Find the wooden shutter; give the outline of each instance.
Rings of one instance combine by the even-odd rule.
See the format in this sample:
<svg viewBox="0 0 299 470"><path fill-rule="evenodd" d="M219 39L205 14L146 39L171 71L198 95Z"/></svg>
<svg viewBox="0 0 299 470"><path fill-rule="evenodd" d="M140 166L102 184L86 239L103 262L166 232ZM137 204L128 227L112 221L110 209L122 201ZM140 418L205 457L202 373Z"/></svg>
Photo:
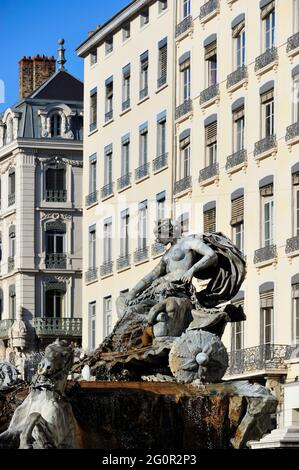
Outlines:
<svg viewBox="0 0 299 470"><path fill-rule="evenodd" d="M206 138L206 145L210 145L217 142L217 121L216 121L206 126L205 130Z"/></svg>
<svg viewBox="0 0 299 470"><path fill-rule="evenodd" d="M273 196L273 184L268 185L261 188L260 189L260 194L262 197Z"/></svg>
<svg viewBox="0 0 299 470"><path fill-rule="evenodd" d="M190 67L190 58L186 60L181 64L180 65L180 71L182 72L188 68Z"/></svg>
<svg viewBox="0 0 299 470"><path fill-rule="evenodd" d="M242 196L232 201L232 211L231 226L236 225L244 221L244 196Z"/></svg>
<svg viewBox="0 0 299 470"><path fill-rule="evenodd" d="M207 233L212 233L216 231L216 208L214 208L204 212L204 232Z"/></svg>
<svg viewBox="0 0 299 470"><path fill-rule="evenodd" d="M216 55L217 53L217 43L215 40L214 42L205 47L205 60L207 60Z"/></svg>

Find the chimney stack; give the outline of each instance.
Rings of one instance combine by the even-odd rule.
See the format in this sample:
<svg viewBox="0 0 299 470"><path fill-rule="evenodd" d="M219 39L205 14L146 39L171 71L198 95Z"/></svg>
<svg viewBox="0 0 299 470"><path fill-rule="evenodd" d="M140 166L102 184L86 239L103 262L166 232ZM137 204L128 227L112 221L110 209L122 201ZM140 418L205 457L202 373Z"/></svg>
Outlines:
<svg viewBox="0 0 299 470"><path fill-rule="evenodd" d="M24 57L20 60L19 65L19 91L20 99L24 99L30 95L56 72L56 60L53 56L49 57L37 55L33 57Z"/></svg>

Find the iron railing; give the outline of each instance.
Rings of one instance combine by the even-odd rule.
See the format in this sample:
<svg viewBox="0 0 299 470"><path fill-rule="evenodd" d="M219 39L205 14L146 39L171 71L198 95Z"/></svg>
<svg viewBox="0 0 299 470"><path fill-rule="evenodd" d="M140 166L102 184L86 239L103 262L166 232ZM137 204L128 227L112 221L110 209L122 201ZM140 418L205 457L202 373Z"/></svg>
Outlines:
<svg viewBox="0 0 299 470"><path fill-rule="evenodd" d="M288 38L287 43L287 53L288 53L295 49L299 47L299 32L295 33L295 34Z"/></svg>
<svg viewBox="0 0 299 470"><path fill-rule="evenodd" d="M200 95L200 104L202 105L215 98L219 95L219 84L214 84L209 87L201 92Z"/></svg>
<svg viewBox="0 0 299 470"><path fill-rule="evenodd" d="M106 123L113 119L113 110L111 110L105 113L105 121Z"/></svg>
<svg viewBox="0 0 299 470"><path fill-rule="evenodd" d="M140 91L140 100L141 100L147 97L148 95L148 86L147 86L141 90Z"/></svg>
<svg viewBox="0 0 299 470"><path fill-rule="evenodd" d="M293 346L285 345L264 344L259 346L254 347L231 352L229 355L229 367L226 373L226 376L230 376L244 374L252 372L275 369L278 370L286 370L287 368L285 361L289 359L294 348Z"/></svg>
<svg viewBox="0 0 299 470"><path fill-rule="evenodd" d="M47 269L60 269L65 270L67 267L67 255L63 253L57 253L53 254L47 253L49 254L46 254L45 264Z"/></svg>
<svg viewBox="0 0 299 470"><path fill-rule="evenodd" d="M286 245L286 254L289 254L299 250L299 236L298 236L291 238L287 240Z"/></svg>
<svg viewBox="0 0 299 470"><path fill-rule="evenodd" d="M130 108L130 98L122 102L122 111L124 111Z"/></svg>
<svg viewBox="0 0 299 470"><path fill-rule="evenodd" d="M174 195L178 194L188 189L191 189L192 185L192 177L190 176L188 176L174 183Z"/></svg>
<svg viewBox="0 0 299 470"><path fill-rule="evenodd" d="M130 186L131 184L131 180L132 174L130 173L128 173L119 178L117 182L118 188L119 191L124 189L125 188Z"/></svg>
<svg viewBox="0 0 299 470"><path fill-rule="evenodd" d="M152 256L158 256L164 254L166 251L166 246L161 243L153 243L152 246L151 250L152 252Z"/></svg>
<svg viewBox="0 0 299 470"><path fill-rule="evenodd" d="M15 268L15 258L13 257L8 257L8 272L12 272Z"/></svg>
<svg viewBox="0 0 299 470"><path fill-rule="evenodd" d="M102 187L101 192L101 199L104 199L108 197L113 195L113 192L114 184L115 183L111 182Z"/></svg>
<svg viewBox="0 0 299 470"><path fill-rule="evenodd" d="M9 335L9 330L13 324L14 320L12 319L3 319L5 320L0 320L0 338L1 340L8 339Z"/></svg>
<svg viewBox="0 0 299 470"><path fill-rule="evenodd" d="M85 282L88 283L95 281L98 279L98 268L90 268L85 274Z"/></svg>
<svg viewBox="0 0 299 470"><path fill-rule="evenodd" d="M275 47L271 47L273 48L268 49L262 54L255 59L255 71L257 72L272 63L278 60L278 55L277 48Z"/></svg>
<svg viewBox="0 0 299 470"><path fill-rule="evenodd" d="M162 169L163 168L167 167L168 163L168 153L164 153L153 160L153 171L156 172Z"/></svg>
<svg viewBox="0 0 299 470"><path fill-rule="evenodd" d="M277 144L276 135L271 135L266 137L255 143L254 154L255 157L260 155L268 151L277 147Z"/></svg>
<svg viewBox="0 0 299 470"><path fill-rule="evenodd" d="M127 254L126 255L120 256L117 261L117 270L120 271L129 267L130 267L131 263L131 255Z"/></svg>
<svg viewBox="0 0 299 470"><path fill-rule="evenodd" d="M226 170L229 170L240 164L245 163L243 162L247 161L247 150L243 149L242 149L227 157Z"/></svg>
<svg viewBox="0 0 299 470"><path fill-rule="evenodd" d="M201 6L200 11L200 21L209 15L219 7L219 0L209 0Z"/></svg>
<svg viewBox="0 0 299 470"><path fill-rule="evenodd" d="M92 205L98 202L98 191L94 191L96 192L90 193L90 194L86 196L86 205L87 207Z"/></svg>
<svg viewBox="0 0 299 470"><path fill-rule="evenodd" d="M46 190L46 201L49 202L59 203L66 202L67 200L67 191L65 190Z"/></svg>
<svg viewBox="0 0 299 470"><path fill-rule="evenodd" d="M299 136L299 122L297 122L287 127L286 132L286 136L285 138L286 142L287 142Z"/></svg>
<svg viewBox="0 0 299 470"><path fill-rule="evenodd" d="M147 177L149 175L150 163L147 163L139 167L135 170L135 180L138 181L142 179L143 178Z"/></svg>
<svg viewBox="0 0 299 470"><path fill-rule="evenodd" d="M184 102L176 108L175 117L176 120L187 114L192 111L192 100L190 99L186 100Z"/></svg>
<svg viewBox="0 0 299 470"><path fill-rule="evenodd" d="M103 263L100 268L100 273L101 277L107 276L113 273L113 261L108 261L104 263Z"/></svg>
<svg viewBox="0 0 299 470"><path fill-rule="evenodd" d="M14 204L15 204L15 193L12 193L8 195L8 206L10 206Z"/></svg>
<svg viewBox="0 0 299 470"><path fill-rule="evenodd" d="M78 338L82 336L82 318L35 318L30 321L32 325L35 329L37 336L58 337L74 337Z"/></svg>
<svg viewBox="0 0 299 470"><path fill-rule="evenodd" d="M137 263L147 260L149 257L149 247L145 247L140 249L139 249L135 251L134 256L134 262Z"/></svg>
<svg viewBox="0 0 299 470"><path fill-rule="evenodd" d="M255 251L254 260L254 264L257 264L265 261L277 259L277 246L275 245L270 245L259 249Z"/></svg>
<svg viewBox="0 0 299 470"><path fill-rule="evenodd" d="M176 25L176 29L175 36L178 37L185 32L191 28L193 21L192 16L190 15L183 19L180 23Z"/></svg>
<svg viewBox="0 0 299 470"><path fill-rule="evenodd" d="M215 162L217 163L214 163L201 170L200 169L199 178L199 183L201 183L205 181L218 175L219 175L219 163Z"/></svg>
<svg viewBox="0 0 299 470"><path fill-rule="evenodd" d="M235 71L228 75L227 80L227 89L231 88L232 87L243 80L245 80L248 76L247 66L243 65L243 66L238 67Z"/></svg>

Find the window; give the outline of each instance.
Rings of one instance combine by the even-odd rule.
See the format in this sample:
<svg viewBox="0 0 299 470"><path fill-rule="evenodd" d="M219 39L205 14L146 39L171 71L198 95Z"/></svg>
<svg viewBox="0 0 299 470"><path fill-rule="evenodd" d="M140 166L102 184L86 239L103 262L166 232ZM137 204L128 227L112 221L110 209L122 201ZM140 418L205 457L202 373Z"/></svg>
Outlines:
<svg viewBox="0 0 299 470"><path fill-rule="evenodd" d="M262 24L263 28L264 42L264 51L270 49L275 46L275 24L276 20L275 13L275 1L272 1L272 2L265 6L261 11Z"/></svg>
<svg viewBox="0 0 299 470"><path fill-rule="evenodd" d="M294 210L293 215L293 236L295 237L299 237L299 172L292 174L293 195L293 206Z"/></svg>
<svg viewBox="0 0 299 470"><path fill-rule="evenodd" d="M10 285L9 288L9 315L10 319L15 319L16 317L16 292L15 285Z"/></svg>
<svg viewBox="0 0 299 470"><path fill-rule="evenodd" d="M160 113L162 114L158 116L157 125L157 156L162 156L166 154L166 113Z"/></svg>
<svg viewBox="0 0 299 470"><path fill-rule="evenodd" d="M145 250L147 247L147 226L148 206L147 201L145 201L139 204L138 217L138 250Z"/></svg>
<svg viewBox="0 0 299 470"><path fill-rule="evenodd" d="M179 223L181 230L181 235L188 234L189 230L189 214L187 213L183 213L179 218Z"/></svg>
<svg viewBox="0 0 299 470"><path fill-rule="evenodd" d="M90 331L89 340L89 347L90 351L94 351L96 348L96 302L93 302L89 303L89 333Z"/></svg>
<svg viewBox="0 0 299 470"><path fill-rule="evenodd" d="M179 173L179 180L181 180L187 178L191 175L191 159L190 138L190 131L187 136L187 134L183 136L181 134L180 141L179 167L178 169Z"/></svg>
<svg viewBox="0 0 299 470"><path fill-rule="evenodd" d="M149 59L149 55L148 51L145 51L140 57L140 100L148 96L148 79Z"/></svg>
<svg viewBox="0 0 299 470"><path fill-rule="evenodd" d="M3 307L3 291L1 287L0 289L0 321L2 321Z"/></svg>
<svg viewBox="0 0 299 470"><path fill-rule="evenodd" d="M97 128L97 88L94 88L90 93L90 132L91 132Z"/></svg>
<svg viewBox="0 0 299 470"><path fill-rule="evenodd" d="M299 72L298 74L297 70L295 74L293 74L293 123L295 123L299 122Z"/></svg>
<svg viewBox="0 0 299 470"><path fill-rule="evenodd" d="M180 63L180 77L181 83L181 102L184 102L189 100L191 95L191 73L190 58L190 54L187 59Z"/></svg>
<svg viewBox="0 0 299 470"><path fill-rule="evenodd" d="M273 183L260 189L262 204L262 239L263 247L267 247L274 244L274 208L273 187Z"/></svg>
<svg viewBox="0 0 299 470"><path fill-rule="evenodd" d="M13 259L15 257L16 253L16 235L15 226L13 225L12 224L9 228L9 257Z"/></svg>
<svg viewBox="0 0 299 470"><path fill-rule="evenodd" d="M113 150L112 145L110 145L105 148L104 165L104 186L112 185L112 179L113 173L112 175L113 169Z"/></svg>
<svg viewBox="0 0 299 470"><path fill-rule="evenodd" d="M105 85L106 94L105 111L105 122L106 122L110 121L113 117L113 77L111 76L106 80Z"/></svg>
<svg viewBox="0 0 299 470"><path fill-rule="evenodd" d="M112 220L111 218L104 220L104 235L103 252L104 264L109 263L112 261Z"/></svg>
<svg viewBox="0 0 299 470"><path fill-rule="evenodd" d="M207 233L212 233L216 232L216 204L212 203L207 205L212 207L204 208L204 232Z"/></svg>
<svg viewBox="0 0 299 470"><path fill-rule="evenodd" d="M159 0L158 5L158 12L161 13L165 10L167 9L168 4L167 0Z"/></svg>
<svg viewBox="0 0 299 470"><path fill-rule="evenodd" d="M63 316L63 309L64 297L65 293L60 290L50 290L46 292L45 297L45 317L48 318L62 318Z"/></svg>
<svg viewBox="0 0 299 470"><path fill-rule="evenodd" d="M158 55L158 84L157 82L158 88L159 88L165 84L166 84L167 80L167 38L164 38L164 39L160 41L158 46L159 50Z"/></svg>
<svg viewBox="0 0 299 470"><path fill-rule="evenodd" d="M89 194L95 194L97 190L97 154L94 154L90 157L89 162Z"/></svg>
<svg viewBox="0 0 299 470"><path fill-rule="evenodd" d="M110 296L105 298L104 299L104 304L103 308L104 312L104 331L105 337L109 336L112 331L113 327L112 326L112 297Z"/></svg>
<svg viewBox="0 0 299 470"><path fill-rule="evenodd" d="M244 108L242 105L242 107L238 109L233 112L233 142L234 152L238 152L244 149L245 147L244 143L245 129L245 115Z"/></svg>
<svg viewBox="0 0 299 470"><path fill-rule="evenodd" d="M215 120L215 121L209 124L205 127L205 133L206 159L206 166L210 166L217 162L217 120Z"/></svg>
<svg viewBox="0 0 299 470"><path fill-rule="evenodd" d="M9 206L13 204L14 204L15 200L16 182L16 178L15 169L11 169L9 172L8 179L8 204Z"/></svg>
<svg viewBox="0 0 299 470"><path fill-rule="evenodd" d="M165 214L166 196L166 192L164 191L156 195L157 207L157 221L163 221L165 218Z"/></svg>
<svg viewBox="0 0 299 470"><path fill-rule="evenodd" d="M149 124L145 123L144 124L140 126L140 141L139 145L140 149L139 156L139 165L140 167L146 165L148 161L148 125Z"/></svg>
<svg viewBox="0 0 299 470"><path fill-rule="evenodd" d="M262 138L266 138L275 134L274 111L274 89L270 89L268 92L261 95L262 121Z"/></svg>
<svg viewBox="0 0 299 470"><path fill-rule="evenodd" d="M299 345L299 284L294 284L292 287L292 300L293 306L292 304L293 312L293 342L297 345Z"/></svg>
<svg viewBox="0 0 299 470"><path fill-rule="evenodd" d="M123 74L122 95L122 109L123 111L129 108L130 108L130 91L131 71L131 67L129 63L128 65L123 68Z"/></svg>
<svg viewBox="0 0 299 470"><path fill-rule="evenodd" d="M89 269L91 270L95 270L96 268L96 228L97 227L93 226L89 228Z"/></svg>
<svg viewBox="0 0 299 470"><path fill-rule="evenodd" d="M65 191L66 183L65 166L58 163L47 167L46 172L45 184L46 196L46 202L66 202L66 189Z"/></svg>
<svg viewBox="0 0 299 470"><path fill-rule="evenodd" d="M244 322L237 322L231 324L231 351L234 352L240 351L244 349Z"/></svg>
<svg viewBox="0 0 299 470"><path fill-rule="evenodd" d="M213 86L213 85L217 84L217 41L214 41L205 47L205 55L206 71L206 75L207 87Z"/></svg>
<svg viewBox="0 0 299 470"><path fill-rule="evenodd" d="M91 51L90 56L90 65L92 66L96 64L97 62L97 49L95 49Z"/></svg>
<svg viewBox="0 0 299 470"><path fill-rule="evenodd" d="M140 23L141 27L142 27L149 23L149 7L145 7L147 8L144 8L140 15Z"/></svg>
<svg viewBox="0 0 299 470"><path fill-rule="evenodd" d="M64 253L65 234L63 232L62 234L60 230L56 231L54 230L50 230L46 232L46 253L49 254L60 254Z"/></svg>
<svg viewBox="0 0 299 470"><path fill-rule="evenodd" d="M232 209L231 222L233 238L233 242L241 252L244 252L244 195L242 195L232 199Z"/></svg>
<svg viewBox="0 0 299 470"><path fill-rule="evenodd" d="M264 347L264 358L267 360L271 359L271 347L273 343L274 339L274 309L273 298L274 292L272 291L260 293L260 305L261 325L260 329L261 343Z"/></svg>
<svg viewBox="0 0 299 470"><path fill-rule="evenodd" d="M125 23L127 24L123 25L122 31L123 37L123 42L130 38L131 34L131 27L130 23Z"/></svg>
<svg viewBox="0 0 299 470"><path fill-rule="evenodd" d="M245 20L243 20L234 27L233 30L234 53L234 63L235 69L237 69L245 65L246 61L246 43L245 24Z"/></svg>
<svg viewBox="0 0 299 470"><path fill-rule="evenodd" d="M50 119L51 127L51 137L55 138L56 137L61 137L61 127L62 122L61 115L57 113L55 114L53 114Z"/></svg>
<svg viewBox="0 0 299 470"><path fill-rule="evenodd" d="M113 50L113 36L112 36L108 38L107 38L105 43L105 47L106 55L110 54Z"/></svg>
<svg viewBox="0 0 299 470"><path fill-rule="evenodd" d="M120 256L125 258L129 256L129 232L130 214L128 209L121 212L121 229L120 250Z"/></svg>
<svg viewBox="0 0 299 470"><path fill-rule="evenodd" d="M182 0L182 19L186 18L186 17L190 16L191 12L191 0Z"/></svg>
<svg viewBox="0 0 299 470"><path fill-rule="evenodd" d="M128 134L122 138L122 142L121 161L121 176L124 177L130 174L130 135Z"/></svg>

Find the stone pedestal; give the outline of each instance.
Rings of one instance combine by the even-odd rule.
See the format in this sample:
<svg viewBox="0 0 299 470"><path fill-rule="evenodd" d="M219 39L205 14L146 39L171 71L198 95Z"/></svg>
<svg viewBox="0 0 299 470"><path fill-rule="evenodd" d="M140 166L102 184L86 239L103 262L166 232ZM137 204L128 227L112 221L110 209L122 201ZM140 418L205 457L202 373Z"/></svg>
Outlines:
<svg viewBox="0 0 299 470"><path fill-rule="evenodd" d="M284 449L289 448L295 449L299 449L299 427L292 426L292 427L281 429L277 429L273 431L268 435L264 437L261 441L257 442L251 442L250 445L251 449L277 449L279 448Z"/></svg>

